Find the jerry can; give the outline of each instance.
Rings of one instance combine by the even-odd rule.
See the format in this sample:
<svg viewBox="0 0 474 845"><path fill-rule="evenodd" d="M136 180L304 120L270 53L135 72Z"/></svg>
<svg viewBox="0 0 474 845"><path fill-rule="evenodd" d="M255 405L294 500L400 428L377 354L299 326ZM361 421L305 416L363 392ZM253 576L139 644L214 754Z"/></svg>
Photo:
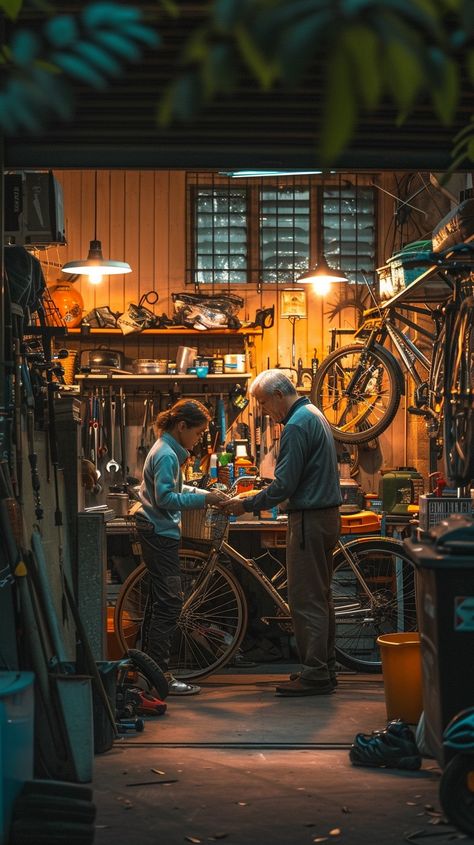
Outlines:
<svg viewBox="0 0 474 845"><path fill-rule="evenodd" d="M415 467L399 467L392 470L384 471L379 487L379 496L382 500L382 505L383 509L386 513L399 514L405 514L410 513L408 505L417 505L419 501L419 497L424 491L424 483L423 476L417 471Z"/></svg>

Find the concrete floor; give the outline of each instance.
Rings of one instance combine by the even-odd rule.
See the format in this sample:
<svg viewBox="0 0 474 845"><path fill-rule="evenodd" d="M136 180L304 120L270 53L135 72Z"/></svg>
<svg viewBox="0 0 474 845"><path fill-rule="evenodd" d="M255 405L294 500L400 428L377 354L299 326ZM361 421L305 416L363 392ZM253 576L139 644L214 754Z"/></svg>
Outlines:
<svg viewBox="0 0 474 845"><path fill-rule="evenodd" d="M381 677L342 675L335 695L292 699L274 697L274 682L287 678L287 673L268 674L268 667L257 667L258 674L230 674L214 676L203 683L200 696L167 698L168 710L164 716L147 719L144 733L127 735L117 741L111 751L95 757L94 797L98 807L95 845L174 845L181 842L204 843L226 839L234 845L254 845L259 842L270 842L274 845L304 845L315 842L380 843L387 845L422 839L441 845L461 837L467 845L473 842L444 821L438 803L439 770L435 761L427 759L419 772L352 767L347 752L355 733L385 726L387 718Z"/></svg>

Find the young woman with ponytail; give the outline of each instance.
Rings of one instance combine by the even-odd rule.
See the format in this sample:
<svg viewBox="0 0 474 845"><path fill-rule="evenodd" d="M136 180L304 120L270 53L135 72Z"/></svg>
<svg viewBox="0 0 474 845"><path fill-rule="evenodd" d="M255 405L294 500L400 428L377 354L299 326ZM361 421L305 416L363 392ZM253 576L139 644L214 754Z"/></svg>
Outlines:
<svg viewBox="0 0 474 845"><path fill-rule="evenodd" d="M168 672L171 642L182 609L183 597L179 556L181 533L180 523L181 511L185 509L202 509L209 505L221 504L228 497L220 491L207 491L185 485L182 476L182 466L208 426L210 416L205 406L196 400L182 399L166 411L158 414L156 424L159 435L146 458L143 470L143 479L139 491L141 506L136 516L137 528L142 546L143 558L150 574L150 589L142 634L142 649L152 657L167 675L170 695L190 695L200 691L199 686L183 683Z"/></svg>

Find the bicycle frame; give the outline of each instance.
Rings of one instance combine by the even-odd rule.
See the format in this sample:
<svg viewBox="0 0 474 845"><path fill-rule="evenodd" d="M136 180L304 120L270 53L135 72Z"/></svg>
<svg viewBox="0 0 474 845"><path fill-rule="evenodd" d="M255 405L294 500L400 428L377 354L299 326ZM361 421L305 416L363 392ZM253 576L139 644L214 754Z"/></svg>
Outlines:
<svg viewBox="0 0 474 845"><path fill-rule="evenodd" d="M417 324L408 317L392 307L384 308L380 306L377 317L372 316L375 309L370 309L364 312L366 318L363 324L354 334L355 339L370 332L369 336L364 345L369 349L377 342L383 347L387 338L391 339L406 369L419 389L424 382L417 370L415 364L419 363L428 374L430 370L432 361L420 351L413 340L405 333L411 328L426 337L433 345L438 341L439 332L434 333ZM433 316L430 310L412 305L409 309L424 316ZM353 377L347 386L347 392L350 392L359 374L355 373ZM407 327L404 332L397 326L395 320Z"/></svg>
<svg viewBox="0 0 474 845"><path fill-rule="evenodd" d="M283 615L275 617L263 617L263 622L276 621L283 623L291 623L291 617L288 604L272 581L259 566L254 558L248 558L242 554L225 539L219 549L215 548L211 550L208 561L196 587L196 591L204 586L213 570L214 565L219 559L221 554L225 554L254 577L272 599ZM372 594L361 573L357 563L342 542L339 539L336 547L340 550L367 596L372 599ZM358 607L358 603L343 605L339 605L335 611L335 615L342 615L348 612L359 613L366 613L366 609ZM284 574L283 566L281 572L277 572L274 579ZM191 596L183 605L184 611L191 600Z"/></svg>

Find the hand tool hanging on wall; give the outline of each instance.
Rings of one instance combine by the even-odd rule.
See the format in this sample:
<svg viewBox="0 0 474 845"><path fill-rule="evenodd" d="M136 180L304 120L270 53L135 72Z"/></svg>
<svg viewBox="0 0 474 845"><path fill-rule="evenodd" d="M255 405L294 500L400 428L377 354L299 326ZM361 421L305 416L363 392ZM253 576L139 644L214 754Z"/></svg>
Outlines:
<svg viewBox="0 0 474 845"><path fill-rule="evenodd" d="M121 466L122 480L125 485L126 479L129 469L127 464L126 445L126 394L122 387L120 389L120 404L119 427L121 443Z"/></svg>
<svg viewBox="0 0 474 845"><path fill-rule="evenodd" d="M42 519L44 514L40 497L40 480L37 466L38 462L34 439L35 404L29 369L26 363L22 363L22 380L23 392L26 408L26 427L28 450L28 460L30 465L31 479L35 509L35 515L38 522Z"/></svg>
<svg viewBox="0 0 474 845"><path fill-rule="evenodd" d="M92 407L93 409L92 414L93 450L94 457L93 461L97 478L100 478L101 474L98 463L99 461L98 451L99 447L99 400L97 394L92 398Z"/></svg>
<svg viewBox="0 0 474 845"><path fill-rule="evenodd" d="M146 443L149 411L150 401L148 397L144 401L144 410L140 441L137 450L137 468L141 473L143 466L147 453Z"/></svg>
<svg viewBox="0 0 474 845"><path fill-rule="evenodd" d="M116 408L116 402L115 395L110 395L110 437L111 457L106 465L107 472L115 474L120 469L120 465L115 458L115 430Z"/></svg>
<svg viewBox="0 0 474 845"><path fill-rule="evenodd" d="M105 411L106 401L105 394L101 392L99 403L99 439L98 456L101 461L104 458L108 451L106 442L105 431Z"/></svg>

